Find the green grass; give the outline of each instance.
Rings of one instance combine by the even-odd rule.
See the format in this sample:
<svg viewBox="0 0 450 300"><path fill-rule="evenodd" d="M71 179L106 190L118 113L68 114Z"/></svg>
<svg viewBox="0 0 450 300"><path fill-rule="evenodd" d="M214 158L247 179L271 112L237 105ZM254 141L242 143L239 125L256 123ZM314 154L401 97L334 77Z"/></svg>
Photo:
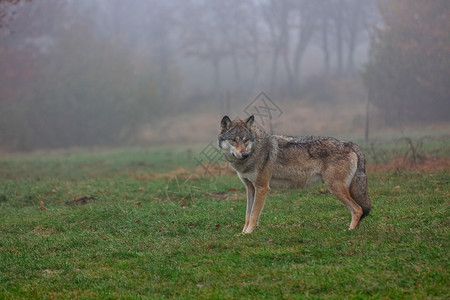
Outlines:
<svg viewBox="0 0 450 300"><path fill-rule="evenodd" d="M382 172L369 174L370 194L374 205L371 216L363 220L359 230L346 232L351 216L344 206L320 186L300 191L272 191L266 203L259 227L250 235L241 235L245 210L245 191L236 176L226 175L214 178L191 176L175 176L172 170L179 166L189 169L193 167L191 151L176 151L169 149L130 150L11 156L0 160L0 299L147 298L223 299L374 298L425 298L448 299L449 273L449 170L431 173L409 172ZM75 200L84 197L87 203L79 206ZM143 176L165 172L171 176Z"/></svg>

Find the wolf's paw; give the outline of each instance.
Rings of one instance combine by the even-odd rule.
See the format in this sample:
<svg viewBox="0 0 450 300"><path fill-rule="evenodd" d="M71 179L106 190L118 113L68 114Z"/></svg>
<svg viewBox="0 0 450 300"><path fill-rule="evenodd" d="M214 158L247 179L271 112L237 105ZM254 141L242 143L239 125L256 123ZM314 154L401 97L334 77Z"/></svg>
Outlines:
<svg viewBox="0 0 450 300"><path fill-rule="evenodd" d="M249 234L253 232L254 228L247 227L247 228L242 231L242 234Z"/></svg>

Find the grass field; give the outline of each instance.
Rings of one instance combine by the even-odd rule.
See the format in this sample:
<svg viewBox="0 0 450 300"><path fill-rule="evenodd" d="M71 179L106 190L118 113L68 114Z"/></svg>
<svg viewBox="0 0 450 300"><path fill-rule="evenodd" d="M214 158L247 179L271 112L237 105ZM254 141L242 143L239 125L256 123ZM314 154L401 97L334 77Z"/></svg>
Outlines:
<svg viewBox="0 0 450 300"><path fill-rule="evenodd" d="M241 235L245 210L245 189L234 174L209 177L194 169L193 152L159 148L99 151L91 153L84 151L4 156L0 161L0 299L179 298L190 299L288 299L319 298L446 299L450 298L449 229L450 170L446 168L437 170L417 171L390 170L369 172L369 185L373 206L372 215L363 221L359 230L347 231L351 216L344 206L319 185L303 191L272 191L267 201L260 225L252 235Z"/></svg>

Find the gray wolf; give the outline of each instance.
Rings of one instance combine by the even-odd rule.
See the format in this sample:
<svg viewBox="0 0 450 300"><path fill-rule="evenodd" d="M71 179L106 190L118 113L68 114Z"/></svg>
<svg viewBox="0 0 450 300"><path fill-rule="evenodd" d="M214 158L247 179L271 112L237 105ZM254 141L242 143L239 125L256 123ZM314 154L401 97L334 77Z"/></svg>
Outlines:
<svg viewBox="0 0 450 300"><path fill-rule="evenodd" d="M236 120L232 121L225 115L221 121L221 128L218 137L218 145L225 158L231 165L246 188L247 194L247 203L245 223L242 233L250 233L258 226L260 215L264 205L266 196L271 187L292 188L303 188L321 181L325 183L331 193L347 207L351 215L350 231L358 227L361 219L369 214L371 207L371 203L368 194L367 181L365 169L365 160L363 154L358 146L352 142L342 141L329 137L299 137L276 135L269 135L254 123L253 115L244 120Z"/></svg>

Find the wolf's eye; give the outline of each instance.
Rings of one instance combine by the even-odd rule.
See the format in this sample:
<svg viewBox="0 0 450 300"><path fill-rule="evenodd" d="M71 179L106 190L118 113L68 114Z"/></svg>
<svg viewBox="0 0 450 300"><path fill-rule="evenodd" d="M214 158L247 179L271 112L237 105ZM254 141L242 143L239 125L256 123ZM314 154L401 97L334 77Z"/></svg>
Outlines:
<svg viewBox="0 0 450 300"><path fill-rule="evenodd" d="M247 143L248 142L248 138L245 137L242 139L244 143Z"/></svg>

